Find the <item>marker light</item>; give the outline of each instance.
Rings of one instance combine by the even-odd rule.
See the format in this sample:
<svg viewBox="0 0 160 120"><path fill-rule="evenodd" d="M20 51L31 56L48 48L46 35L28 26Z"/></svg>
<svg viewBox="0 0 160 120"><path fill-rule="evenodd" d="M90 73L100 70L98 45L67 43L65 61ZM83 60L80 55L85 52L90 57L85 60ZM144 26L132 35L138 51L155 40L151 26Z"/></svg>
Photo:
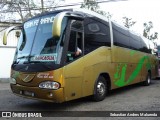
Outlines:
<svg viewBox="0 0 160 120"><path fill-rule="evenodd" d="M39 84L39 88L49 89L53 89L56 90L60 88L60 84L56 82L46 81L47 82L43 82Z"/></svg>

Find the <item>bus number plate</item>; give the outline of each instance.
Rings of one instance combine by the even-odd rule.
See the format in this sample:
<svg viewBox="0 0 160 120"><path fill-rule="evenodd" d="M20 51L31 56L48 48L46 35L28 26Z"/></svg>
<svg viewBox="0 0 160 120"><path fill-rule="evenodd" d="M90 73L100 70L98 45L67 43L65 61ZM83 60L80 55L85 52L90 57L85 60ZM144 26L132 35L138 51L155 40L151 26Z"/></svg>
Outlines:
<svg viewBox="0 0 160 120"><path fill-rule="evenodd" d="M34 97L34 93L29 91L24 91L24 95L29 96L30 96Z"/></svg>

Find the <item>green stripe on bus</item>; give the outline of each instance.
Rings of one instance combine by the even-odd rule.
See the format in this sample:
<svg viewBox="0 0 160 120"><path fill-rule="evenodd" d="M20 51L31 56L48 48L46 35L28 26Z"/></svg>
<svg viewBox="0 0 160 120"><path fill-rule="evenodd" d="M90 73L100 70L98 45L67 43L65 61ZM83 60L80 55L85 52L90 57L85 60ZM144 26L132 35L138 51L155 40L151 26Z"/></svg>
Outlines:
<svg viewBox="0 0 160 120"><path fill-rule="evenodd" d="M145 56L141 58L138 63L135 69L129 77L128 80L125 80L127 68L128 65L126 64L120 64L117 66L117 70L115 74L114 75L114 84L118 86L119 87L125 86L126 85L130 83L137 77L141 70L146 60L147 60L147 64L146 65L147 69L150 69L151 67L150 63L149 58L148 56ZM121 72L120 70L121 67Z"/></svg>

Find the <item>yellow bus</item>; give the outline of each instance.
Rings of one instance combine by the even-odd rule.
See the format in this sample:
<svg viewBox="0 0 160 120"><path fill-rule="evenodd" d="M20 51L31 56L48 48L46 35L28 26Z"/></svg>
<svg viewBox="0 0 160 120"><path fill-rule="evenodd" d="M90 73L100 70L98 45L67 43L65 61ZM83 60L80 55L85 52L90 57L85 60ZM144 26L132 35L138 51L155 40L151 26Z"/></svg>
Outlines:
<svg viewBox="0 0 160 120"><path fill-rule="evenodd" d="M137 35L102 16L96 13L85 10L71 9L66 10L59 10L43 14L32 18L23 23L22 26L13 26L6 31L3 37L3 43L7 45L7 36L10 31L17 29L21 29L21 34L17 46L13 63L11 67L11 79L10 84L12 92L17 95L28 98L60 103L71 100L83 97L90 96L96 101L102 101L109 92L107 91L141 82L145 85L150 85L151 79L157 77L157 57L151 54L151 50L147 46L147 42L144 41L143 38Z"/></svg>

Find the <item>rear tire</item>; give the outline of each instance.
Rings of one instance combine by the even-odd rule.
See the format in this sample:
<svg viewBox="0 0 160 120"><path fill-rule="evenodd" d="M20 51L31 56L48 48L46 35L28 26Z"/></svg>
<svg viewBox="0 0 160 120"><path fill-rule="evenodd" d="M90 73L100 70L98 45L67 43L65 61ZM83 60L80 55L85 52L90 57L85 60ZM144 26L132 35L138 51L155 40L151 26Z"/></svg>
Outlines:
<svg viewBox="0 0 160 120"><path fill-rule="evenodd" d="M143 83L144 86L149 86L151 82L151 74L152 73L148 72L146 79Z"/></svg>
<svg viewBox="0 0 160 120"><path fill-rule="evenodd" d="M104 100L106 96L108 89L107 87L107 83L104 77L100 76L99 77L95 85L94 91L93 100L97 102L100 101Z"/></svg>

